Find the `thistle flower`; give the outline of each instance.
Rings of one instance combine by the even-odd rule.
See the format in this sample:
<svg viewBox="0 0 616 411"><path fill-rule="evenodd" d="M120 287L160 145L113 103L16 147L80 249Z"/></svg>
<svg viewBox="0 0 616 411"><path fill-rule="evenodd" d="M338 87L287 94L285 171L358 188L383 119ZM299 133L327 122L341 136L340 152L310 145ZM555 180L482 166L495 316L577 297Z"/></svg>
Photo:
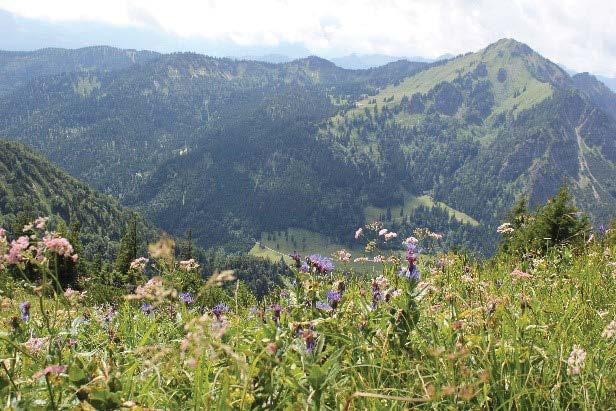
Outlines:
<svg viewBox="0 0 616 411"><path fill-rule="evenodd" d="M584 367L587 353L584 349L577 345L574 345L569 357L567 361L568 368L567 369L567 374L571 376L579 375L582 371Z"/></svg>
<svg viewBox="0 0 616 411"><path fill-rule="evenodd" d="M229 306L223 303L220 303L218 304L212 308L212 312L215 316L218 322L221 322L223 314L229 312Z"/></svg>
<svg viewBox="0 0 616 411"><path fill-rule="evenodd" d="M29 321L30 317L30 312L31 304L29 301L25 301L20 304L20 308L21 316L22 320L25 322Z"/></svg>
<svg viewBox="0 0 616 411"><path fill-rule="evenodd" d="M188 305L194 302L194 299L191 293L189 292L179 293L179 297L182 302Z"/></svg>
<svg viewBox="0 0 616 411"><path fill-rule="evenodd" d="M272 318L275 323L279 323L278 322L280 319L282 308L279 304L275 304L271 306L271 309L273 313Z"/></svg>

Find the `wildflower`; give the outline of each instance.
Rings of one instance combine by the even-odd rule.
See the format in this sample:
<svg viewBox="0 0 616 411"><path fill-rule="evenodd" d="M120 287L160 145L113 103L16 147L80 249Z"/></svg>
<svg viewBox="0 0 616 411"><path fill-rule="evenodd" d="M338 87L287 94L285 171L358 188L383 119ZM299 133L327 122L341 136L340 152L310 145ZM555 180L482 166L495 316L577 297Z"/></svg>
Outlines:
<svg viewBox="0 0 616 411"><path fill-rule="evenodd" d="M6 238L6 230L1 227L0 228L0 238L1 240L5 240Z"/></svg>
<svg viewBox="0 0 616 411"><path fill-rule="evenodd" d="M10 264L17 264L24 261L23 251L29 248L29 238L26 236L22 236L15 240L12 241L10 247L9 252L6 257L7 262Z"/></svg>
<svg viewBox="0 0 616 411"><path fill-rule="evenodd" d="M266 352L270 354L271 355L275 355L278 349L277 345L273 342L269 342L266 346Z"/></svg>
<svg viewBox="0 0 616 411"><path fill-rule="evenodd" d="M411 265L407 268L403 268L400 270L398 276L406 278L410 281L419 281L420 277L420 273L416 265Z"/></svg>
<svg viewBox="0 0 616 411"><path fill-rule="evenodd" d="M31 353L34 354L38 354L45 346L48 342L48 337L44 337L40 338L31 337L30 339L23 344L25 349Z"/></svg>
<svg viewBox="0 0 616 411"><path fill-rule="evenodd" d="M463 320L457 320L453 322L451 326L452 326L452 329L456 330L460 330L464 327L465 323L465 321Z"/></svg>
<svg viewBox="0 0 616 411"><path fill-rule="evenodd" d="M524 272L518 269L514 269L510 274L514 279L519 280L529 280L535 278L531 274Z"/></svg>
<svg viewBox="0 0 616 411"><path fill-rule="evenodd" d="M412 244L414 245L418 244L418 239L412 236L407 238L403 241L403 244L408 246L408 245Z"/></svg>
<svg viewBox="0 0 616 411"><path fill-rule="evenodd" d="M69 338L67 342L67 345L72 348L73 347L74 347L78 344L78 340L74 338Z"/></svg>
<svg viewBox="0 0 616 411"><path fill-rule="evenodd" d="M151 304L147 303L145 303L141 306L141 310L144 314L148 315L152 314L154 310L154 308Z"/></svg>
<svg viewBox="0 0 616 411"><path fill-rule="evenodd" d="M197 270L200 266L196 261L195 259L190 259L188 260L184 260L179 262L179 266L181 270L188 271L193 271Z"/></svg>
<svg viewBox="0 0 616 411"><path fill-rule="evenodd" d="M139 271L143 272L146 268L147 264L149 261L149 259L144 257L139 257L131 262L130 265L130 269L132 270Z"/></svg>
<svg viewBox="0 0 616 411"><path fill-rule="evenodd" d="M278 322L280 319L282 308L279 304L274 304L271 308L271 309L273 313L272 318L275 323L279 323Z"/></svg>
<svg viewBox="0 0 616 411"><path fill-rule="evenodd" d="M25 322L29 321L30 317L30 312L31 304L29 301L25 301L20 304L20 308L21 316L22 320Z"/></svg>
<svg viewBox="0 0 616 411"><path fill-rule="evenodd" d="M174 299L177 295L177 291L175 289L167 288L163 283L163 278L156 276L147 281L145 285L141 285L137 287L134 294L126 296L127 299L132 300L148 300L161 303L168 298Z"/></svg>
<svg viewBox="0 0 616 411"><path fill-rule="evenodd" d="M360 238L363 234L363 228L358 228L360 229L357 229L354 236L356 240Z"/></svg>
<svg viewBox="0 0 616 411"><path fill-rule="evenodd" d="M438 233L431 232L428 234L433 240L437 241L441 240L443 237L443 235Z"/></svg>
<svg viewBox="0 0 616 411"><path fill-rule="evenodd" d="M192 303L193 303L194 300L192 294L189 292L179 293L179 297L182 302L188 305Z"/></svg>
<svg viewBox="0 0 616 411"><path fill-rule="evenodd" d="M74 252L74 250L71 244L66 238L60 237L54 234L46 236L43 240L46 249L60 256L67 257L71 257Z"/></svg>
<svg viewBox="0 0 616 411"><path fill-rule="evenodd" d="M334 269L334 265L331 259L322 256L317 254L315 254L308 257L308 262L311 267L315 269L315 271L321 274L326 274L332 272Z"/></svg>
<svg viewBox="0 0 616 411"><path fill-rule="evenodd" d="M175 242L171 239L169 237L163 236L155 243L148 245L148 251L152 257L156 259L160 259L166 262L172 261L175 253Z"/></svg>
<svg viewBox="0 0 616 411"><path fill-rule="evenodd" d="M317 309L324 311L329 312L333 310L333 307L329 304L325 302L319 301L315 305Z"/></svg>
<svg viewBox="0 0 616 411"><path fill-rule="evenodd" d="M332 306L333 309L337 309L336 308L338 304L341 300L341 294L339 291L331 290L329 291L328 291L326 295L327 299Z"/></svg>
<svg viewBox="0 0 616 411"><path fill-rule="evenodd" d="M66 372L69 366L65 365L51 365L33 374L33 379L37 379L41 377L55 374L56 375L62 374Z"/></svg>
<svg viewBox="0 0 616 411"><path fill-rule="evenodd" d="M76 302L82 298L82 293L73 289L69 287L65 290L64 295L67 300L72 303Z"/></svg>
<svg viewBox="0 0 616 411"><path fill-rule="evenodd" d="M49 219L49 217L38 217L34 222L34 226L35 228L40 230L44 230Z"/></svg>
<svg viewBox="0 0 616 411"><path fill-rule="evenodd" d="M616 320L612 320L606 327L602 334L602 337L608 340L613 340L616 336Z"/></svg>
<svg viewBox="0 0 616 411"><path fill-rule="evenodd" d="M384 236L388 231L387 229L383 228L379 230L378 235L379 236Z"/></svg>
<svg viewBox="0 0 616 411"><path fill-rule="evenodd" d="M386 259L385 257L381 255L376 255L378 256L373 257L373 262L377 263L381 263L385 261Z"/></svg>
<svg viewBox="0 0 616 411"><path fill-rule="evenodd" d="M387 241L391 240L397 237L397 233L393 232L388 232L384 234L384 240Z"/></svg>
<svg viewBox="0 0 616 411"><path fill-rule="evenodd" d="M336 258L340 261L345 263L350 261L351 259L351 254L347 251L344 249L340 250L336 253Z"/></svg>
<svg viewBox="0 0 616 411"><path fill-rule="evenodd" d="M103 317L103 321L108 324L109 323L113 320L117 313L114 307L109 307L107 311L104 315Z"/></svg>
<svg viewBox="0 0 616 411"><path fill-rule="evenodd" d="M387 278L382 275L380 275L373 280L373 285L375 285L381 290L383 290L387 288L389 284Z"/></svg>
<svg viewBox="0 0 616 411"><path fill-rule="evenodd" d="M605 235L606 231L607 231L604 225L602 224L601 224L598 229L599 232L603 235Z"/></svg>
<svg viewBox="0 0 616 411"><path fill-rule="evenodd" d="M305 273L309 272L310 268L310 266L305 262L303 262L299 268L299 271L303 273Z"/></svg>
<svg viewBox="0 0 616 411"><path fill-rule="evenodd" d="M303 338L306 345L306 351L311 354L314 350L316 343L317 334L313 331L309 329L303 329L300 334L302 338Z"/></svg>
<svg viewBox="0 0 616 411"><path fill-rule="evenodd" d="M586 351L579 346L578 345L574 345L569 357L567 361L568 368L567 369L567 374L571 376L579 375L583 369L585 364L586 355L587 355Z"/></svg>
<svg viewBox="0 0 616 411"><path fill-rule="evenodd" d="M222 322L222 315L228 312L229 311L229 307L225 304L224 303L220 303L213 307L212 312L215 316L218 322Z"/></svg>
<svg viewBox="0 0 616 411"><path fill-rule="evenodd" d="M497 229L497 233L502 234L509 234L515 231L511 223L502 223Z"/></svg>
<svg viewBox="0 0 616 411"><path fill-rule="evenodd" d="M370 260L366 257L359 257L352 260L356 263L361 262L367 262Z"/></svg>
<svg viewBox="0 0 616 411"><path fill-rule="evenodd" d="M301 266L302 265L301 260L301 255L296 251L293 252L293 253L288 256L295 262L295 267L299 269Z"/></svg>

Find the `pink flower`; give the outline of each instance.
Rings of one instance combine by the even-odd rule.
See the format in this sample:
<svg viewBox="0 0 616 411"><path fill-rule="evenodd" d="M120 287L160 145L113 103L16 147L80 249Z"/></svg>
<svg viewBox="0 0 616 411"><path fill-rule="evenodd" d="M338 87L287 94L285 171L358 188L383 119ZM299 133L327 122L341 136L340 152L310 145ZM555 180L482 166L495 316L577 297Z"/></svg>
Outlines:
<svg viewBox="0 0 616 411"><path fill-rule="evenodd" d="M41 351L48 341L48 337L39 338L35 338L33 337L24 343L24 347L30 352L33 354L36 354Z"/></svg>
<svg viewBox="0 0 616 411"><path fill-rule="evenodd" d="M36 219L34 223L34 227L41 230L44 230L49 219L48 217L40 217Z"/></svg>
<svg viewBox="0 0 616 411"><path fill-rule="evenodd" d="M389 233L385 233L384 237L385 241L388 241L392 239L397 237L397 233L393 232L387 232Z"/></svg>
<svg viewBox="0 0 616 411"><path fill-rule="evenodd" d="M363 228L360 228L356 230L355 235L356 236L354 236L356 240L360 238L362 236L363 232Z"/></svg>
<svg viewBox="0 0 616 411"><path fill-rule="evenodd" d="M69 366L65 365L51 365L39 371L34 374L33 375L33 379L37 379L41 377L49 375L54 374L58 375L66 372Z"/></svg>
<svg viewBox="0 0 616 411"><path fill-rule="evenodd" d="M180 260L179 265L182 270L189 271L197 270L198 269L200 265L197 263L195 259L188 259L190 260L181 261Z"/></svg>
<svg viewBox="0 0 616 411"><path fill-rule="evenodd" d="M530 274L522 271L518 269L513 270L510 274L514 279L521 280L529 280L534 278L533 275Z"/></svg>
<svg viewBox="0 0 616 411"><path fill-rule="evenodd" d="M351 259L351 254L347 251L344 249L337 251L335 255L335 256L339 261L344 262L349 262Z"/></svg>
<svg viewBox="0 0 616 411"><path fill-rule="evenodd" d="M7 256L6 257L8 264L17 264L23 261L23 257L22 252L26 250L29 246L29 240L27 236L22 236L15 240L11 241L11 247Z"/></svg>
<svg viewBox="0 0 616 411"><path fill-rule="evenodd" d="M60 256L67 257L71 257L74 251L72 246L69 241L65 238L54 235L47 235L43 240L46 249Z"/></svg>
<svg viewBox="0 0 616 411"><path fill-rule="evenodd" d="M385 235L388 231L388 230L384 228L380 230L379 229L378 235L381 236Z"/></svg>
<svg viewBox="0 0 616 411"><path fill-rule="evenodd" d="M412 236L407 238L402 242L406 245L414 244L412 245L414 245L418 243L418 241L414 236L413 238Z"/></svg>
<svg viewBox="0 0 616 411"><path fill-rule="evenodd" d="M0 227L0 239L5 239L6 237L6 230Z"/></svg>
<svg viewBox="0 0 616 411"><path fill-rule="evenodd" d="M144 257L139 257L131 262L130 265L130 269L138 271L144 271L148 262L149 262L149 259Z"/></svg>

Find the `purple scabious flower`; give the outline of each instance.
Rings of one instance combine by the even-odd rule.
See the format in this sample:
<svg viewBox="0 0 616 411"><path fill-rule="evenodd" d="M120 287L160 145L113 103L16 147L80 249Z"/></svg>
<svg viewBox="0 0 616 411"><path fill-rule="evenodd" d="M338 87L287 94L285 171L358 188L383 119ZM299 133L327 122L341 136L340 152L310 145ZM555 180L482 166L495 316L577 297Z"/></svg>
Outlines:
<svg viewBox="0 0 616 411"><path fill-rule="evenodd" d="M313 267L317 272L321 274L325 274L329 273L333 271L335 267L332 260L330 258L322 256L317 254L314 254L308 257L308 261L309 265Z"/></svg>
<svg viewBox="0 0 616 411"><path fill-rule="evenodd" d="M194 299L191 293L189 292L183 292L185 293L180 293L179 297L182 302L188 305L194 302Z"/></svg>
<svg viewBox="0 0 616 411"><path fill-rule="evenodd" d="M333 309L337 308L338 304L341 300L341 293L335 290L331 290L327 292L326 296Z"/></svg>
<svg viewBox="0 0 616 411"><path fill-rule="evenodd" d="M416 265L411 265L407 268L402 268L399 273L399 276L402 277L406 278L410 281L419 281L420 277L420 273L419 270Z"/></svg>
<svg viewBox="0 0 616 411"><path fill-rule="evenodd" d="M147 315L151 315L153 313L154 309L153 305L148 303L144 303L141 307L141 311L145 314Z"/></svg>
<svg viewBox="0 0 616 411"><path fill-rule="evenodd" d="M329 304L325 302L319 301L318 300L315 305L317 309L324 311L329 312L333 310L333 307Z"/></svg>
<svg viewBox="0 0 616 411"><path fill-rule="evenodd" d="M279 304L275 304L271 306L271 309L273 313L272 318L274 322L278 323L278 322L280 319L282 308Z"/></svg>
<svg viewBox="0 0 616 411"><path fill-rule="evenodd" d="M220 322L222 318L222 315L228 312L229 311L229 307L225 304L224 303L220 303L218 304L212 308L212 312L215 316L218 322L219 321Z"/></svg>
<svg viewBox="0 0 616 411"><path fill-rule="evenodd" d="M29 321L30 317L30 312L31 304L29 301L25 301L20 304L21 319L25 322Z"/></svg>

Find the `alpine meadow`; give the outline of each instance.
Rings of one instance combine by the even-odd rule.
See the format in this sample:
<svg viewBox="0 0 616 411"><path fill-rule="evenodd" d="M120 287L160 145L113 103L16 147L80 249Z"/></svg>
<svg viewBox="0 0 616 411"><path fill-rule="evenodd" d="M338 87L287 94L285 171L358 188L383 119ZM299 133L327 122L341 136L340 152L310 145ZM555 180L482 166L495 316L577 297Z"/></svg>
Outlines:
<svg viewBox="0 0 616 411"><path fill-rule="evenodd" d="M572 55L579 42L556 46L543 30L577 30L570 5L526 4L508 17L511 28L501 30L484 22L508 6L475 5L483 14L469 11L466 2L446 7L440 2L374 6L375 26L357 34L335 4L326 14L318 1L309 9L321 17L319 29L309 28L310 12L303 20L267 18L266 12L291 13L301 2L272 6L268 0L244 28L220 10L227 6L181 0L177 10L161 15L162 5L110 1L107 7L26 0L22 6L0 0L1 49L0 63L0 406L7 410L458 410L616 410L616 95L608 78L564 68L524 43L500 34L517 32L568 65L580 66ZM463 30L443 43L444 23L435 20L430 45L436 58L397 58L392 55L418 56L425 48L393 38L416 28L386 30L381 19L398 11L410 20L435 7L456 22L446 32L457 31L456 9L468 12ZM599 23L586 38L588 70L604 74L610 51ZM207 10L219 18L195 26L189 10ZM548 8L545 28L520 25ZM94 40L101 44L148 44L153 51L97 45ZM369 7L360 0L352 14L360 20ZM222 52L188 52L201 44ZM251 7L239 0L231 1L245 14ZM491 38L480 48L473 46L479 38ZM408 38L426 39L419 31Z"/></svg>

